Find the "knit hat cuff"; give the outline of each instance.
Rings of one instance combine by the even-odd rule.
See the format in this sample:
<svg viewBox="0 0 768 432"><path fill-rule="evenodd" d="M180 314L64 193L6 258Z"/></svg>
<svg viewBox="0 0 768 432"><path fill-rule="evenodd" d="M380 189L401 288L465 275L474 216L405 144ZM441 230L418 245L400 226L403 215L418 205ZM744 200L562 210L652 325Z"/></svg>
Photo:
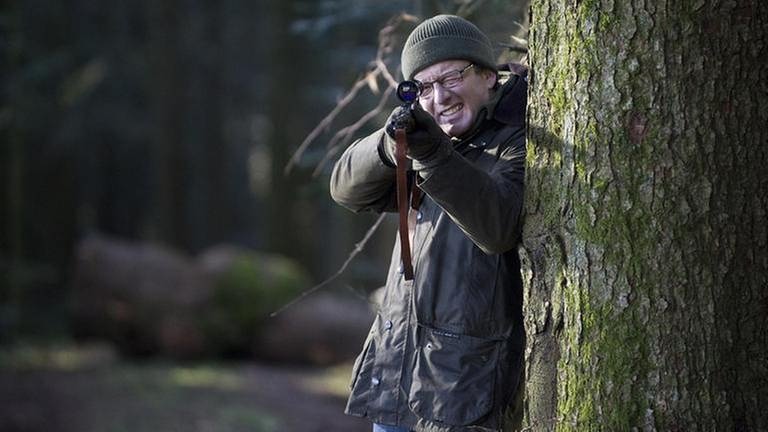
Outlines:
<svg viewBox="0 0 768 432"><path fill-rule="evenodd" d="M496 65L491 59L495 58L489 45L478 41L468 39L458 36L439 35L427 38L413 45L408 51L404 51L401 59L403 75L407 79L412 79L416 73L432 65L443 61L454 60L466 60L491 70L496 70Z"/></svg>

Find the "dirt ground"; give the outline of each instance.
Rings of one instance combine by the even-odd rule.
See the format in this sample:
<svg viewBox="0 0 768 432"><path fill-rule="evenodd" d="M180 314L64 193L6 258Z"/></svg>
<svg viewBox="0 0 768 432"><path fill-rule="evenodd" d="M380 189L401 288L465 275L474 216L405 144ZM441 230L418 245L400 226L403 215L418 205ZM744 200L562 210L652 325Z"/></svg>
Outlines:
<svg viewBox="0 0 768 432"><path fill-rule="evenodd" d="M318 432L323 431L346 432L370 431L370 424L364 420L349 417L343 414L349 365L325 369L290 368L252 363L180 364L157 362L129 362L115 359L82 365L68 358L66 353L42 363L28 361L16 365L5 362L0 369L0 431L7 432L174 432L240 432Z"/></svg>

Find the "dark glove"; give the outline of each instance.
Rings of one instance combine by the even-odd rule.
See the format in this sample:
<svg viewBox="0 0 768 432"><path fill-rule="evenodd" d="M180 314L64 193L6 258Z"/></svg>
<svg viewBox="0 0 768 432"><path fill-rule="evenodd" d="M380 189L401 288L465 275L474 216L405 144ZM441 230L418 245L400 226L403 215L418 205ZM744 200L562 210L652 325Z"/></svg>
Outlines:
<svg viewBox="0 0 768 432"><path fill-rule="evenodd" d="M407 106L401 105L395 107L389 116L386 123L386 131L390 138L395 139L395 130L399 128L405 129L406 133L413 131L416 125L415 120L412 113L412 109Z"/></svg>
<svg viewBox="0 0 768 432"><path fill-rule="evenodd" d="M410 107L400 105L394 108L386 121L385 130L386 133L378 149L380 157L385 164L394 167L396 164L395 149L396 145L395 130L399 128L405 129L406 131L413 130L415 126L415 122L411 113Z"/></svg>
<svg viewBox="0 0 768 432"><path fill-rule="evenodd" d="M448 135L443 132L432 116L416 104L412 110L412 115L415 122L415 128L411 131L407 131L408 151L408 156L413 159L420 162L425 162L429 160L441 150L447 150L453 147Z"/></svg>
<svg viewBox="0 0 768 432"><path fill-rule="evenodd" d="M423 110L417 103L412 108L405 106L399 106L394 109L389 117L385 128L387 136L384 145L384 152L391 161L395 161L395 129L400 128L405 129L408 146L407 157L419 161L425 161L433 155L443 146L450 146L450 139L440 128L429 113Z"/></svg>

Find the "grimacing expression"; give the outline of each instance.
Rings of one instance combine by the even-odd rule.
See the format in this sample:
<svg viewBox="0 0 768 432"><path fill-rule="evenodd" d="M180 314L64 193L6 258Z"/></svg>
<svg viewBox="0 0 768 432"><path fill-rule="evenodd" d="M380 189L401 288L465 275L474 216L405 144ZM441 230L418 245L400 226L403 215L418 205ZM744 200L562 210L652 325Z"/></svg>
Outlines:
<svg viewBox="0 0 768 432"><path fill-rule="evenodd" d="M445 88L438 83L435 84L429 98L419 98L419 105L432 116L443 131L451 137L461 136L471 128L479 111L490 100L491 90L495 85L496 77L493 72L473 66L464 73L462 82L451 88ZM414 75L414 79L424 82L432 82L441 78L447 73L453 71L461 71L471 63L466 60L449 60L434 64L420 71Z"/></svg>

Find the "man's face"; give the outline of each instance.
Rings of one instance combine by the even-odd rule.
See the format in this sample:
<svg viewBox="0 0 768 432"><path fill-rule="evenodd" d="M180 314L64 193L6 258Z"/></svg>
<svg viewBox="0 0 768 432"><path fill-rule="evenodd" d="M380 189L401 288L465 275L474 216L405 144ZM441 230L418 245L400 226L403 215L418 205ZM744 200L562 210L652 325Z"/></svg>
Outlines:
<svg viewBox="0 0 768 432"><path fill-rule="evenodd" d="M445 133L453 137L461 136L471 128L479 111L488 101L490 97L490 89L494 86L496 79L494 72L480 70L478 66L471 67L462 74L463 80L451 88L446 88L438 81L448 73L465 69L471 62L464 60L450 60L434 64L418 72L413 78L419 81L430 83L435 82L430 95L419 99L420 106L430 114Z"/></svg>

